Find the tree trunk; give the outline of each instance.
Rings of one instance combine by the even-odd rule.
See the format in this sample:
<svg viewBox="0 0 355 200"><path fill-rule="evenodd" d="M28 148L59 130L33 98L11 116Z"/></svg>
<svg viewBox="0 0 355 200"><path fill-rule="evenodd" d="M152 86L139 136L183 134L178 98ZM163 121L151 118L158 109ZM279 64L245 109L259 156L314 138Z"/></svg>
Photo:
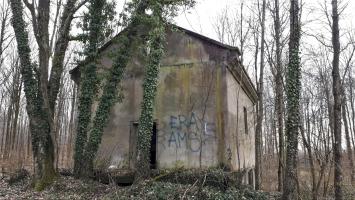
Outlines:
<svg viewBox="0 0 355 200"><path fill-rule="evenodd" d="M78 132L77 139L80 139L81 145L86 145L81 147L80 147L77 140L75 147L75 158L74 166L75 174L80 177L87 177L93 175L94 165L94 160L100 144L104 128L107 123L110 111L115 102L122 102L122 97L118 95L118 85L122 79L124 74L125 68L130 58L136 37L138 33L139 18L144 12L147 5L147 1L141 1L132 15L134 16L129 26L119 39L120 46L114 56L114 61L108 78L103 89L102 97L100 97L99 104L94 117L87 141L86 140L88 129L88 127L81 127L80 120L80 112L83 114L89 114L91 117L91 103L90 107L86 107L85 113L83 112L82 107L79 106L79 129L85 129L86 132ZM84 87L92 87L91 80L83 76L87 85ZM96 76L96 65L95 67L95 71L90 71L91 78ZM90 118L88 118L86 122L90 123ZM77 153L81 151L81 156ZM91 96L91 101L92 101L93 96ZM83 88L82 91L86 92ZM100 9L98 7L94 9ZM95 17L95 13L94 15L91 17ZM88 65L94 65L93 63ZM98 12L99 10L94 11Z"/></svg>
<svg viewBox="0 0 355 200"><path fill-rule="evenodd" d="M86 48L87 61L92 62L82 68L81 73L82 74L80 92L78 112L78 122L76 138L75 143L74 166L74 176L79 177L88 176L87 167L89 166L85 166L85 149L87 141L90 121L92 117L92 107L94 100L95 95L97 91L97 67L95 61L97 55L97 51L99 43L99 36L101 35L103 24L104 23L102 13L104 9L106 2L105 0L92 0L89 9L89 25L88 45Z"/></svg>
<svg viewBox="0 0 355 200"><path fill-rule="evenodd" d="M54 111L56 103L57 96L59 91L60 83L61 78L63 73L64 63L65 54L69 43L69 35L72 19L73 21L74 14L76 10L75 5L78 0L68 0L64 8L63 13L61 16L60 23L58 30L59 30L58 37L55 44L53 57L52 62L52 66L49 83L50 92L49 93L49 103L50 109Z"/></svg>
<svg viewBox="0 0 355 200"><path fill-rule="evenodd" d="M261 189L261 166L262 162L261 158L262 154L262 132L263 110L263 98L264 66L264 59L265 47L264 49L265 41L265 16L266 4L266 0L262 0L262 10L261 31L261 35L260 66L260 72L258 86L257 90L259 101L258 99L257 108L257 120L255 138L255 187L257 190Z"/></svg>
<svg viewBox="0 0 355 200"><path fill-rule="evenodd" d="M350 168L350 174L351 184L354 184L355 180L355 170L353 158L352 148L350 138L350 133L349 128L348 121L346 113L346 97L344 92L344 88L342 87L343 94L342 111L342 116L344 125L345 133L346 145Z"/></svg>
<svg viewBox="0 0 355 200"><path fill-rule="evenodd" d="M349 132L350 144L351 144L350 146L352 151L354 150L355 144L354 137L352 133L354 132L354 126L351 121L351 117L348 105L346 103L345 108L346 115L349 121L348 120L349 124Z"/></svg>
<svg viewBox="0 0 355 200"><path fill-rule="evenodd" d="M87 143L85 147L85 152L84 156L85 160L83 163L82 170L85 173L84 176L88 176L92 175L94 168L94 160L100 144L104 128L108 121L110 111L114 103L121 102L123 97L118 94L118 86L121 81L123 77L126 66L132 53L132 49L136 34L136 26L130 27L127 36L123 36L122 40L121 40L119 49L116 53L116 57L112 66L112 70L106 83L103 89L103 93L100 99L98 107L93 121L93 125L90 131L89 137Z"/></svg>
<svg viewBox="0 0 355 200"><path fill-rule="evenodd" d="M27 102L27 106L26 107L30 122L30 126L32 137L32 145L35 161L35 177L36 189L41 190L48 184L52 182L56 174L53 166L54 156L54 148L52 139L50 133L51 133L48 113L45 106L43 106L44 102L44 98L40 88L38 87L39 81L34 73L34 64L31 63L30 55L31 51L29 46L28 35L26 28L26 24L23 18L23 8L21 0L10 0L11 8L13 14L12 23L15 33L16 40L21 63L21 72L24 85L24 89ZM39 61L44 65L43 61Z"/></svg>
<svg viewBox="0 0 355 200"><path fill-rule="evenodd" d="M159 74L160 62L163 55L164 48L165 32L165 28L164 24L162 20L161 11L162 8L159 6L155 6L153 12L153 17L154 21L152 24L152 28L149 33L149 47L150 51L148 56L147 69L144 80L143 85L143 98L141 106L141 113L139 121L138 130L137 150L136 173L135 181L138 182L148 177L149 177L150 163L150 158L149 154L151 147L151 138L153 127L153 115L155 102L155 98L157 89Z"/></svg>
<svg viewBox="0 0 355 200"><path fill-rule="evenodd" d="M308 158L309 163L310 167L312 183L312 200L317 200L318 194L317 186L316 181L316 175L314 162L311 144L311 133L310 122L311 120L309 114L309 98L307 103L306 110L305 116L306 114L306 119L307 135L308 136L307 138L305 133L304 126L304 122L303 117L302 117L300 130L302 138L302 140L307 152Z"/></svg>
<svg viewBox="0 0 355 200"><path fill-rule="evenodd" d="M274 23L275 31L276 53L276 76L275 80L276 84L276 102L277 122L278 128L279 148L279 152L278 181L278 191L282 191L283 186L282 184L283 180L284 162L284 139L283 128L284 130L283 123L283 105L284 101L283 94L283 78L282 80L283 73L281 57L281 46L280 41L281 33L279 10L279 0L275 0L275 12Z"/></svg>
<svg viewBox="0 0 355 200"><path fill-rule="evenodd" d="M67 165L65 165L69 168L72 168L73 166L72 159L70 158L73 158L73 149L74 147L73 142L73 138L75 138L75 131L76 129L75 124L76 126L75 120L76 116L76 112L77 106L76 108L77 100L77 87L74 83L72 90L72 94L71 109L69 125L69 137L67 143L67 156L66 154L67 161Z"/></svg>
<svg viewBox="0 0 355 200"><path fill-rule="evenodd" d="M286 132L286 143L287 147L286 162L285 174L282 199L287 200L291 200L298 199L298 193L297 188L298 188L297 165L298 142L298 138L300 125L300 107L301 75L300 63L299 50L300 30L299 19L299 5L298 0L290 0L290 29L289 52L289 61L286 80L287 111Z"/></svg>
<svg viewBox="0 0 355 200"><path fill-rule="evenodd" d="M348 73L349 85L350 102L351 110L351 119L353 127L353 132L350 134L354 137L351 138L355 138L355 109L353 93L353 80L351 74L352 73ZM354 150L355 150L355 143L353 139L352 141Z"/></svg>
<svg viewBox="0 0 355 200"><path fill-rule="evenodd" d="M342 169L341 140L342 142L341 133L341 103L342 105L341 98L341 83L339 71L340 42L339 39L339 23L338 4L337 0L332 0L332 21L333 19L332 28L332 34L333 56L333 63L332 61L333 68L332 72L333 82L334 109L333 111L334 117L334 179L335 199L339 200L343 199L342 188Z"/></svg>

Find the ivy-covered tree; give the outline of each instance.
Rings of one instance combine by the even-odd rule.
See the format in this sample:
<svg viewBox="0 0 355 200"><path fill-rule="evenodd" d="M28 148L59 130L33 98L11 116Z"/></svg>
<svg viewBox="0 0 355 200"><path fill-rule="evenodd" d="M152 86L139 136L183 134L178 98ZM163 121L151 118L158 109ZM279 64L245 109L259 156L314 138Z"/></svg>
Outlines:
<svg viewBox="0 0 355 200"><path fill-rule="evenodd" d="M298 0L290 0L290 28L289 51L289 61L287 70L286 81L287 114L286 125L286 144L287 148L286 155L286 164L284 181L283 186L283 194L282 199L285 200L298 199L298 193L297 188L298 188L297 165L298 139L300 128L300 103L301 81L301 69L299 52L300 36L299 4Z"/></svg>
<svg viewBox="0 0 355 200"><path fill-rule="evenodd" d="M74 174L78 177L82 176L85 172L84 168L86 165L84 157L85 150L85 146L87 141L88 129L90 123L91 117L91 110L97 89L97 73L96 75L97 67L95 61L97 57L98 52L97 51L101 41L103 37L103 31L104 25L107 19L104 14L105 7L107 3L105 0L90 0L89 3L90 3L88 11L84 18L84 25L83 29L87 34L82 34L83 41L86 42L86 47L84 53L86 56L89 64L81 68L82 77L81 82L79 101L78 114L78 122L76 138L75 142L74 163Z"/></svg>
<svg viewBox="0 0 355 200"><path fill-rule="evenodd" d="M146 73L143 85L143 98L141 106L141 114L139 119L137 148L136 179L137 180L148 177L149 174L150 164L149 158L151 134L153 126L153 111L156 93L157 89L160 61L163 54L164 48L163 44L165 36L165 28L161 13L162 8L160 3L156 2L156 4L152 6L153 13L151 18L152 22L151 24L152 28L149 33L148 42L150 52L148 54L148 61L146 69Z"/></svg>
<svg viewBox="0 0 355 200"><path fill-rule="evenodd" d="M100 144L104 127L107 123L110 110L114 103L122 101L118 97L118 90L117 88L123 76L124 70L130 57L133 44L137 34L137 27L145 11L147 4L145 0L138 3L135 1L129 4L130 9L133 9L131 19L125 32L116 41L119 45L118 49L114 52L114 61L107 80L106 80L102 95L100 98L98 107L94 116L95 116L91 123L90 121L92 114L91 108L93 99L96 94L96 90L92 87L92 83L97 81L96 66L94 63L90 63L83 72L82 80L83 80L81 92L81 96L79 110L79 125L76 145L75 148L75 174L79 177L89 177L93 172L94 168L93 163ZM87 127L92 123L91 130ZM89 57L90 61L95 58ZM89 73L86 71L90 69ZM85 102L84 99L88 99ZM89 30L93 32L94 30Z"/></svg>
<svg viewBox="0 0 355 200"><path fill-rule="evenodd" d="M169 2L161 0L153 0L149 6L152 11L152 15L150 17L150 29L147 42L149 51L147 56L148 58L145 77L143 84L143 99L141 105L141 113L139 121L138 130L137 150L136 173L135 181L138 182L148 177L149 177L150 167L150 158L149 154L151 147L151 138L153 126L153 116L155 100L159 75L160 62L164 51L165 34L166 24L170 18L174 16L179 5L184 5L193 6L195 2L188 0L178 0Z"/></svg>
<svg viewBox="0 0 355 200"><path fill-rule="evenodd" d="M40 0L35 7L34 2L31 3L26 0L23 1L31 14L31 20L34 34L38 48L38 56L34 63L31 59L31 50L29 44L29 33L27 29L27 23L24 18L24 10L22 0L10 0L10 4L13 16L12 19L12 25L14 29L21 66L21 72L27 104L26 107L29 118L33 154L35 162L35 172L34 181L36 189L40 190L53 181L56 176L56 172L54 166L55 155L54 122L54 110L63 69L63 62L65 54L69 41L69 33L74 14L86 1L68 0L65 5L62 13L60 17L60 24L58 28L58 36L56 40L53 55L52 53L51 41L49 31L50 9L51 0ZM52 56L52 69L49 74L50 59Z"/></svg>

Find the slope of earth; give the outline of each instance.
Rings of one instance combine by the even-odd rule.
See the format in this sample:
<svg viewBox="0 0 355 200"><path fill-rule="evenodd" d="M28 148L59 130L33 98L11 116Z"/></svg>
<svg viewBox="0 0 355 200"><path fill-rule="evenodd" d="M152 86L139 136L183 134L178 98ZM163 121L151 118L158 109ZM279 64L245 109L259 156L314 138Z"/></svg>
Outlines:
<svg viewBox="0 0 355 200"><path fill-rule="evenodd" d="M29 178L24 179L10 185L7 180L3 179L0 180L0 200L25 199L55 199L72 200L81 199L85 200L94 199L119 199L126 200L130 199L137 200L147 200L184 199L212 199L230 200L239 199L252 200L274 199L264 193L254 191L246 188L241 190L230 188L223 190L207 186L200 186L196 184L181 184L153 181L147 181L137 185L123 187L103 184L93 181L88 180L84 181L75 179L71 177L60 177L53 185L41 192L34 191L31 187L31 182Z"/></svg>

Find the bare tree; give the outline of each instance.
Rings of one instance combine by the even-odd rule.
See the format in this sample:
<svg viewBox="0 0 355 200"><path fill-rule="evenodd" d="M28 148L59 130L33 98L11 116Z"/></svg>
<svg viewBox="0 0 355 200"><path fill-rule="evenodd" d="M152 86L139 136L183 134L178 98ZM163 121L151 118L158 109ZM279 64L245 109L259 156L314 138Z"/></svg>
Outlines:
<svg viewBox="0 0 355 200"><path fill-rule="evenodd" d="M335 199L339 200L343 199L342 188L342 160L341 140L342 142L341 133L341 103L342 105L341 98L341 79L339 71L340 44L339 33L339 21L338 4L338 0L332 0L332 35L333 57L332 65L333 69L332 71L333 85L334 108L333 112L334 116L334 132L333 130L334 136L334 179Z"/></svg>
<svg viewBox="0 0 355 200"><path fill-rule="evenodd" d="M255 165L255 185L256 189L260 189L261 185L261 167L262 145L262 132L263 110L263 106L264 74L264 67L265 47L264 49L265 41L265 20L266 4L266 0L262 0L261 16L262 14L261 23L261 41L260 64L260 68L259 72L260 72L257 90L258 95L257 112L257 120L255 138L255 143L256 151L255 149L256 156L254 157L256 158Z"/></svg>
<svg viewBox="0 0 355 200"><path fill-rule="evenodd" d="M350 172L350 176L351 184L355 184L355 168L353 158L353 153L351 139L351 121L349 116L349 120L348 122L347 109L347 103L348 101L345 87L351 84L346 84L345 79L345 77L347 73L351 74L350 68L355 52L355 47L352 36L351 36L349 32L350 38L349 36L349 41L351 49L347 51L348 55L347 55L344 49L343 54L345 58L345 65L344 74L342 78L341 84L342 102L341 109L342 117L344 125L345 133L347 157L349 161Z"/></svg>
<svg viewBox="0 0 355 200"><path fill-rule="evenodd" d="M284 90L283 75L282 52L282 29L281 24L280 9L279 0L274 0L274 7L272 11L272 16L274 20L274 31L275 49L275 55L276 59L275 68L276 73L273 73L275 81L275 108L277 115L277 126L279 143L278 156L279 165L278 168L278 190L281 191L283 186L282 186L284 174L284 162L285 158L284 151L284 126L283 122L284 118L283 111L284 113Z"/></svg>
<svg viewBox="0 0 355 200"><path fill-rule="evenodd" d="M251 28L250 26L244 27L244 23L247 21L247 17L244 12L244 1L241 1L239 9L226 7L219 13L214 21L213 26L214 30L217 35L218 39L220 42L228 44L232 46L238 46L240 49L241 55L240 59L243 64L244 58L244 52L248 44L248 37L250 36Z"/></svg>

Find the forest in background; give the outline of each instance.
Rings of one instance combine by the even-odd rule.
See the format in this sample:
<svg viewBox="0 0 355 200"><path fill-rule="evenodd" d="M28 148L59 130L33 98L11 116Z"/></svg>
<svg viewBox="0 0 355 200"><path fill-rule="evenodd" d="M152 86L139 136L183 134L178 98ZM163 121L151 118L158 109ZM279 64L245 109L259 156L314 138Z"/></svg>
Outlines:
<svg viewBox="0 0 355 200"><path fill-rule="evenodd" d="M241 61L249 73L257 89L259 97L256 113L257 140L256 188L273 191L291 191L296 190L303 191L314 199L325 197L335 189L336 199L341 199L341 189L352 190L355 183L355 114L354 73L355 33L348 17L350 1L321 1L315 2L293 0L289 1L275 0L241 1L236 8L224 8L211 22L220 42L239 47L242 54ZM23 168L31 170L37 167L38 179L43 180L47 167L44 161L49 159L53 165L53 171L64 168L72 168L78 177L88 176L95 153L96 137L85 141L76 139L83 133L100 137L105 119L105 110L101 113L103 117L97 119L95 129L79 128L77 118L82 124L89 123L90 119L80 101L91 103L95 89L88 91L86 98L70 78L69 71L75 67L80 60L87 59L95 60L98 48L113 37L124 27L134 27L141 20L153 28L149 37L157 42L151 44L152 52L150 64L154 89L154 77L161 55L161 25L167 21L171 22L180 11L194 6L194 1L175 0L166 2L157 0L151 1L134 1L127 3L123 10L114 6L116 1L82 0L67 0L43 1L12 0L2 2L0 6L0 162L2 172ZM141 120L148 123L140 126L142 154L150 147L145 146L144 136L149 135L152 108L143 103ZM122 49L117 54L117 74L121 74L130 51L122 53ZM129 41L138 40L136 30L132 28L122 41L128 50L132 45ZM38 113L44 114L36 120L46 126L44 131L29 120ZM23 29L27 24L27 31L17 27L12 19L14 15L21 16ZM78 140L90 147L84 153L75 151ZM146 93L147 101L154 100L154 90L147 86ZM43 105L35 108L32 114L28 115L30 97L34 105ZM19 40L27 33L27 44L23 43L25 48L19 48ZM94 77L95 65L85 72L88 77ZM77 162L82 155L89 159L89 164ZM52 141L52 149L37 150L48 146L47 141ZM290 172L290 166L298 166L298 171ZM297 55L293 63L290 51ZM146 177L145 168L141 170L141 176ZM31 76L25 76L26 65ZM36 130L41 137L33 138ZM148 7L153 14L144 13ZM284 180L291 180L290 184L284 185ZM291 63L296 65L293 72ZM33 97L30 92L37 92ZM112 80L117 84L120 80ZM117 97L105 96L109 99ZM111 108L103 106L103 110ZM289 152L294 147L293 154ZM107 91L112 90L108 85Z"/></svg>

